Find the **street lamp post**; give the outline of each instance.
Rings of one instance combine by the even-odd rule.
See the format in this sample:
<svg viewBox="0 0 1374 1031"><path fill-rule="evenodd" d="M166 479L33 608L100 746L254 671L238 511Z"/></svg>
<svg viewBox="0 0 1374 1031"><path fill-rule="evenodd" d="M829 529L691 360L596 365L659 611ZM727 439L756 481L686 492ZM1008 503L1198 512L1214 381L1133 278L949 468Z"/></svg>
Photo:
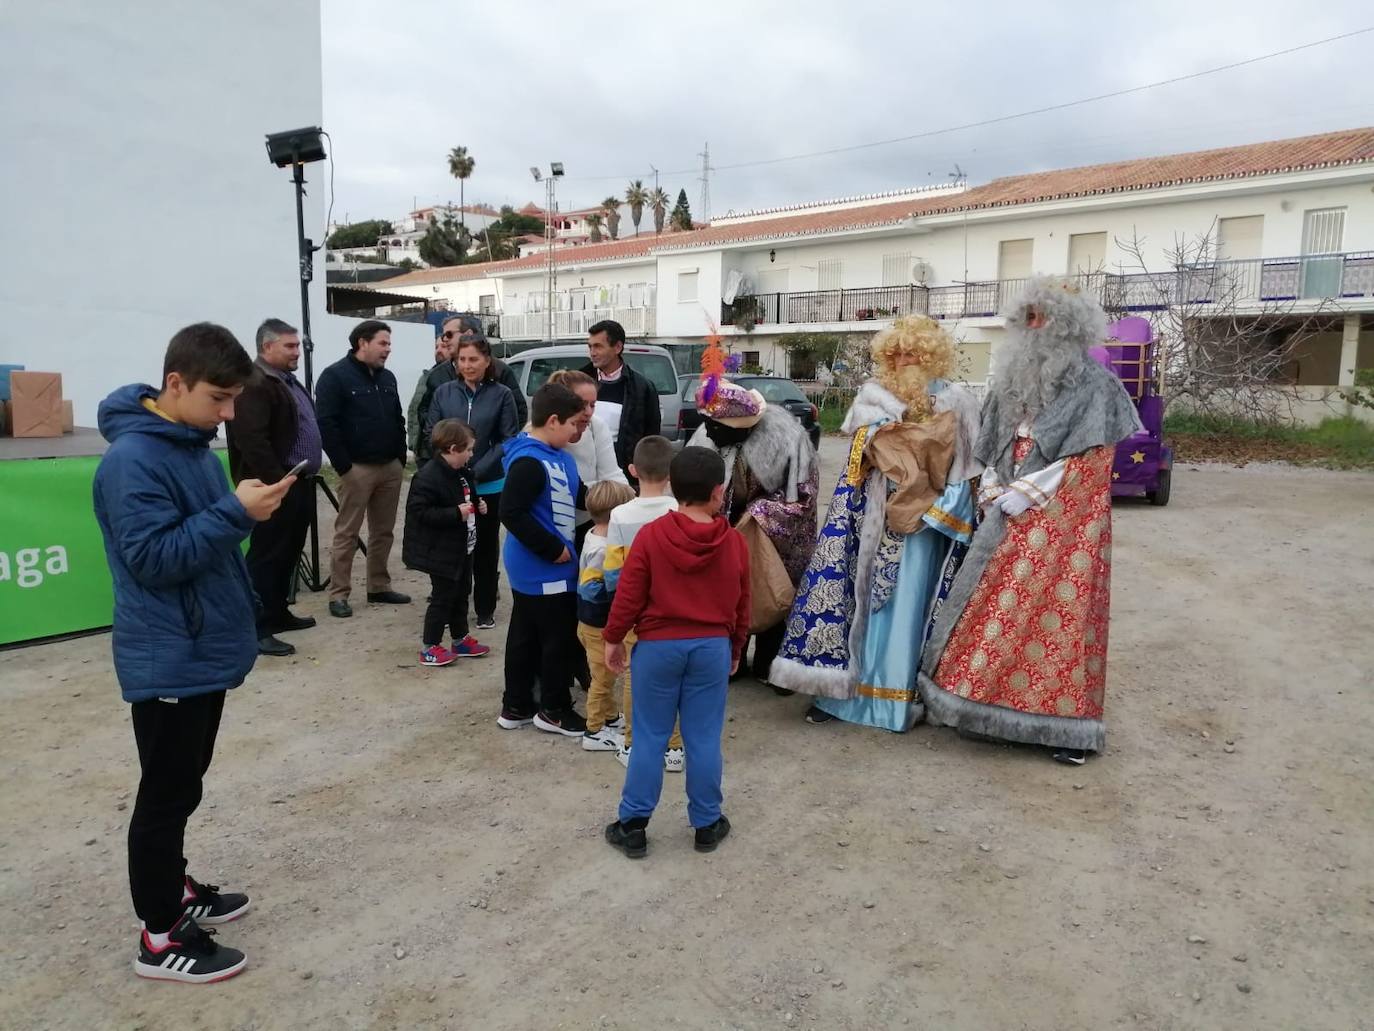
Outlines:
<svg viewBox="0 0 1374 1031"><path fill-rule="evenodd" d="M556 290L556 264L554 258L554 246L555 234L553 221L556 204L556 181L564 175L564 167L562 162L550 162L549 173L545 176L536 165L530 168L533 179L537 182L544 181L546 189L545 223L546 263L546 324L545 343L552 343L555 339L555 311L554 306Z"/></svg>

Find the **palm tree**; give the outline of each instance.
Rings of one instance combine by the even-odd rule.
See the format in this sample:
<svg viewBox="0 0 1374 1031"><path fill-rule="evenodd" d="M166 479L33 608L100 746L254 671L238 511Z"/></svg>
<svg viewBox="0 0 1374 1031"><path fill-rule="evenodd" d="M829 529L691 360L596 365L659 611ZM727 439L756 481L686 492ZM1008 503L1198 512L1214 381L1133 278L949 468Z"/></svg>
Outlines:
<svg viewBox="0 0 1374 1031"><path fill-rule="evenodd" d="M642 215L643 209L649 200L649 193L644 186L643 182L639 180L630 182L625 195L625 201L630 207L632 221L634 225L636 237L639 233L639 226Z"/></svg>
<svg viewBox="0 0 1374 1031"><path fill-rule="evenodd" d="M670 202L669 195L661 188L657 187L648 195L648 203L653 212L656 234L662 234L668 206Z"/></svg>
<svg viewBox="0 0 1374 1031"><path fill-rule="evenodd" d="M465 180L471 176L475 168L475 159L470 156L466 147L459 146L451 149L448 156L448 163L450 174L460 182L460 223L465 227L464 213L462 209L465 205Z"/></svg>
<svg viewBox="0 0 1374 1031"><path fill-rule="evenodd" d="M590 242L595 243L601 242L603 238L601 230L604 223L604 218L602 214L594 212L589 214L585 218L585 222L588 228L590 236Z"/></svg>
<svg viewBox="0 0 1374 1031"><path fill-rule="evenodd" d="M602 203L602 207L606 213L606 222L611 240L617 240L621 216L619 212L620 200L614 196L609 196Z"/></svg>

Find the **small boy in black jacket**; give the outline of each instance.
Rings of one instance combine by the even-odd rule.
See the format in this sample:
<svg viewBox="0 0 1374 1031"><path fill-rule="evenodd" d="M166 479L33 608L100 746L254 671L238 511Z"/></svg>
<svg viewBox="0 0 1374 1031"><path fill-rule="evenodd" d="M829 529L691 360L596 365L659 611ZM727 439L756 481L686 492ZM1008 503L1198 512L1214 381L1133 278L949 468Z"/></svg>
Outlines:
<svg viewBox="0 0 1374 1031"><path fill-rule="evenodd" d="M472 429L459 419L443 419L431 431L432 453L437 460L428 462L413 478L407 500L402 555L404 566L430 574L431 596L425 613L420 664L426 666L447 666L459 658L486 656L491 649L475 640L468 632L468 597L471 586L471 563L476 511L485 512L485 502L477 499L467 466L473 453L475 438ZM451 627L453 647L445 648L442 644L445 626Z"/></svg>

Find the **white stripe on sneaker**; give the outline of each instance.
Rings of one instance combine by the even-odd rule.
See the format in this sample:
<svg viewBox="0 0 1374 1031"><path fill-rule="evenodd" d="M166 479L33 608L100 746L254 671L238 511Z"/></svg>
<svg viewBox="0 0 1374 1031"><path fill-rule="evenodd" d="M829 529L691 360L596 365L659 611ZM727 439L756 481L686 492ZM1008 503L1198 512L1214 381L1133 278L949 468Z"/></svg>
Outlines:
<svg viewBox="0 0 1374 1031"><path fill-rule="evenodd" d="M159 965L160 967L165 968L171 966L179 957L174 953L170 953Z"/></svg>

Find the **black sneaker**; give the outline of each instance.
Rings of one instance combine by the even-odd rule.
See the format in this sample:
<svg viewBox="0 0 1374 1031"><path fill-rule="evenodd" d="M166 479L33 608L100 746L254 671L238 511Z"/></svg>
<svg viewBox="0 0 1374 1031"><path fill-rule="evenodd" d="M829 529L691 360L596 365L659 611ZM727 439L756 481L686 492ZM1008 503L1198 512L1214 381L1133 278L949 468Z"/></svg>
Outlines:
<svg viewBox="0 0 1374 1031"><path fill-rule="evenodd" d="M714 851L718 845L730 832L731 826L727 818L723 814L715 823L706 827L696 828L695 833L695 851L705 853Z"/></svg>
<svg viewBox="0 0 1374 1031"><path fill-rule="evenodd" d="M338 618L350 618L353 614L353 610L347 600L337 600L328 602L328 610L331 616Z"/></svg>
<svg viewBox="0 0 1374 1031"><path fill-rule="evenodd" d="M571 708L559 713L541 710L534 716L533 723L536 728L543 731L571 737L582 737L587 729L585 718Z"/></svg>
<svg viewBox="0 0 1374 1031"><path fill-rule="evenodd" d="M605 839L612 846L623 852L628 858L635 859L643 858L647 853L647 835L644 827L628 828L618 820L605 827Z"/></svg>
<svg viewBox="0 0 1374 1031"><path fill-rule="evenodd" d="M393 604L398 605L411 603L410 596L391 590L377 592L367 592L367 602L374 604Z"/></svg>
<svg viewBox="0 0 1374 1031"><path fill-rule="evenodd" d="M135 973L140 977L198 984L211 983L233 977L244 969L247 960L241 951L216 944L213 940L214 931L201 928L191 916L185 914L172 929L168 944L159 949L152 947L146 931L141 934L139 954L134 964Z"/></svg>
<svg viewBox="0 0 1374 1031"><path fill-rule="evenodd" d="M1055 761L1066 764L1078 766L1083 766L1086 762L1086 751L1079 749L1060 749L1054 753L1053 757Z"/></svg>
<svg viewBox="0 0 1374 1031"><path fill-rule="evenodd" d="M498 725L503 729L512 730L530 726L534 721L534 716L512 710L503 708L497 720Z"/></svg>
<svg viewBox="0 0 1374 1031"><path fill-rule="evenodd" d="M184 903L184 915L192 917L202 926L216 926L234 921L249 911L251 903L248 895L241 893L220 893L218 886L199 883L187 875L186 887L195 894Z"/></svg>
<svg viewBox="0 0 1374 1031"><path fill-rule="evenodd" d="M766 682L766 678L757 678L764 681L772 690L774 694L780 697L791 697L795 695L796 691Z"/></svg>
<svg viewBox="0 0 1374 1031"><path fill-rule="evenodd" d="M474 626L478 629L493 629L496 624L494 615L488 615L484 616L478 615Z"/></svg>
<svg viewBox="0 0 1374 1031"><path fill-rule="evenodd" d="M837 718L814 704L808 710L805 715L805 721L810 724L817 725L824 724Z"/></svg>

